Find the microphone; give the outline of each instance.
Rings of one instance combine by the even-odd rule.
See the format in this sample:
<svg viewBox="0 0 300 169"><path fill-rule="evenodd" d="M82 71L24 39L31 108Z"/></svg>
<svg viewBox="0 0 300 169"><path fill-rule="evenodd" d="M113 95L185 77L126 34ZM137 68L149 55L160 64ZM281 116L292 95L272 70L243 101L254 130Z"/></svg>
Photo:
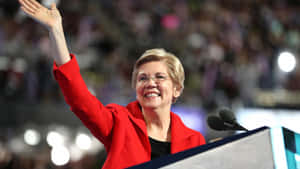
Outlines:
<svg viewBox="0 0 300 169"><path fill-rule="evenodd" d="M249 131L238 123L236 120L235 116L234 116L233 112L228 109L221 109L219 112L219 116L221 117L215 116L209 116L207 119L207 123L209 127L215 130L225 131L226 130L240 130Z"/></svg>
<svg viewBox="0 0 300 169"><path fill-rule="evenodd" d="M217 116L209 116L207 119L207 123L210 128L215 130L226 131L224 130L229 130L228 126L225 125L223 120L221 119Z"/></svg>
<svg viewBox="0 0 300 169"><path fill-rule="evenodd" d="M233 130L241 130L248 131L248 129L247 129L242 126L237 122L233 112L231 110L224 108L220 110L219 113L219 114L221 118L225 123L229 123L232 127Z"/></svg>
<svg viewBox="0 0 300 169"><path fill-rule="evenodd" d="M236 122L236 119L232 111L226 108L223 108L219 110L219 115L223 121L224 120L226 122L231 123L231 124Z"/></svg>

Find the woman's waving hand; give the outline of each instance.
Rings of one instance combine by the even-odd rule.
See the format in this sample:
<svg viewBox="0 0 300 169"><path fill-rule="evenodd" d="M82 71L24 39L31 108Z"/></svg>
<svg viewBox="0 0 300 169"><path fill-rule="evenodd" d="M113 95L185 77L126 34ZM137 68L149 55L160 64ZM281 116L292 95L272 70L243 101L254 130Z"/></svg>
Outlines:
<svg viewBox="0 0 300 169"><path fill-rule="evenodd" d="M19 0L19 1L21 5L21 9L29 16L38 22L44 25L49 29L50 28L56 27L60 25L62 20L61 17L61 16L57 8L55 3L52 4L50 9L47 8L43 6L38 2L35 0Z"/></svg>
<svg viewBox="0 0 300 169"><path fill-rule="evenodd" d="M70 60L69 52L66 43L63 30L62 22L62 18L59 11L58 10L55 3L52 4L50 9L47 8L35 0L19 0L20 5L21 3L21 8L28 16L45 26L49 31L49 36L51 41L53 54L52 54L54 59L58 65L62 65Z"/></svg>

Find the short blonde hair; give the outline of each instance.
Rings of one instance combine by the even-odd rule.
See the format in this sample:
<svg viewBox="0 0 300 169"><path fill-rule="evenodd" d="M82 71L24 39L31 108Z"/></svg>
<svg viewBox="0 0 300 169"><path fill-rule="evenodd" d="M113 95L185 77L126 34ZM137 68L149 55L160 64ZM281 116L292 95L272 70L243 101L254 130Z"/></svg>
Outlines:
<svg viewBox="0 0 300 169"><path fill-rule="evenodd" d="M132 75L132 87L135 88L136 86L137 76L139 67L144 64L149 62L156 61L161 61L165 63L168 69L168 73L176 87L182 92L184 88L184 82L185 78L184 69L179 59L173 54L168 52L163 49L159 48L155 49L146 50L140 58L135 63Z"/></svg>

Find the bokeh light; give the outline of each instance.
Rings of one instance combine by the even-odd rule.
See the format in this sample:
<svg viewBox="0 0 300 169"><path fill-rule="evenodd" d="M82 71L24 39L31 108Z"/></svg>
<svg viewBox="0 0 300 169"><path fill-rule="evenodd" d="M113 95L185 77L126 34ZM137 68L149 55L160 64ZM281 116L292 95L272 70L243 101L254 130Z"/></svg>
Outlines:
<svg viewBox="0 0 300 169"><path fill-rule="evenodd" d="M41 139L40 133L37 131L33 129L29 129L25 131L24 136L24 140L26 144L33 146L39 144L39 143Z"/></svg>
<svg viewBox="0 0 300 169"><path fill-rule="evenodd" d="M79 133L76 137L76 144L80 149L87 150L91 147L92 140L91 140L90 136L87 136L89 135L83 133Z"/></svg>
<svg viewBox="0 0 300 169"><path fill-rule="evenodd" d="M47 138L47 142L49 146L54 147L58 146L63 145L64 141L64 137L59 133L55 131L50 131L48 134L46 140Z"/></svg>
<svg viewBox="0 0 300 169"><path fill-rule="evenodd" d="M51 160L55 165L60 166L64 165L68 163L70 159L70 153L66 147L62 146L55 146L51 151Z"/></svg>
<svg viewBox="0 0 300 169"><path fill-rule="evenodd" d="M282 52L281 54L280 52L277 62L279 67L281 71L286 72L290 72L294 70L296 66L296 59L294 55L292 53L288 52Z"/></svg>

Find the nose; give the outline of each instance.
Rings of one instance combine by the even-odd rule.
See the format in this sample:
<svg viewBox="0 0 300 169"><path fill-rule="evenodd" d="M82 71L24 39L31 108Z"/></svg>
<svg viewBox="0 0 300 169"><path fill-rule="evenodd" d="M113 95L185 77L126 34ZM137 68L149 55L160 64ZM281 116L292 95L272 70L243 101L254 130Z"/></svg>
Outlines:
<svg viewBox="0 0 300 169"><path fill-rule="evenodd" d="M146 86L149 87L156 87L157 85L157 83L155 77L150 77L146 83Z"/></svg>

